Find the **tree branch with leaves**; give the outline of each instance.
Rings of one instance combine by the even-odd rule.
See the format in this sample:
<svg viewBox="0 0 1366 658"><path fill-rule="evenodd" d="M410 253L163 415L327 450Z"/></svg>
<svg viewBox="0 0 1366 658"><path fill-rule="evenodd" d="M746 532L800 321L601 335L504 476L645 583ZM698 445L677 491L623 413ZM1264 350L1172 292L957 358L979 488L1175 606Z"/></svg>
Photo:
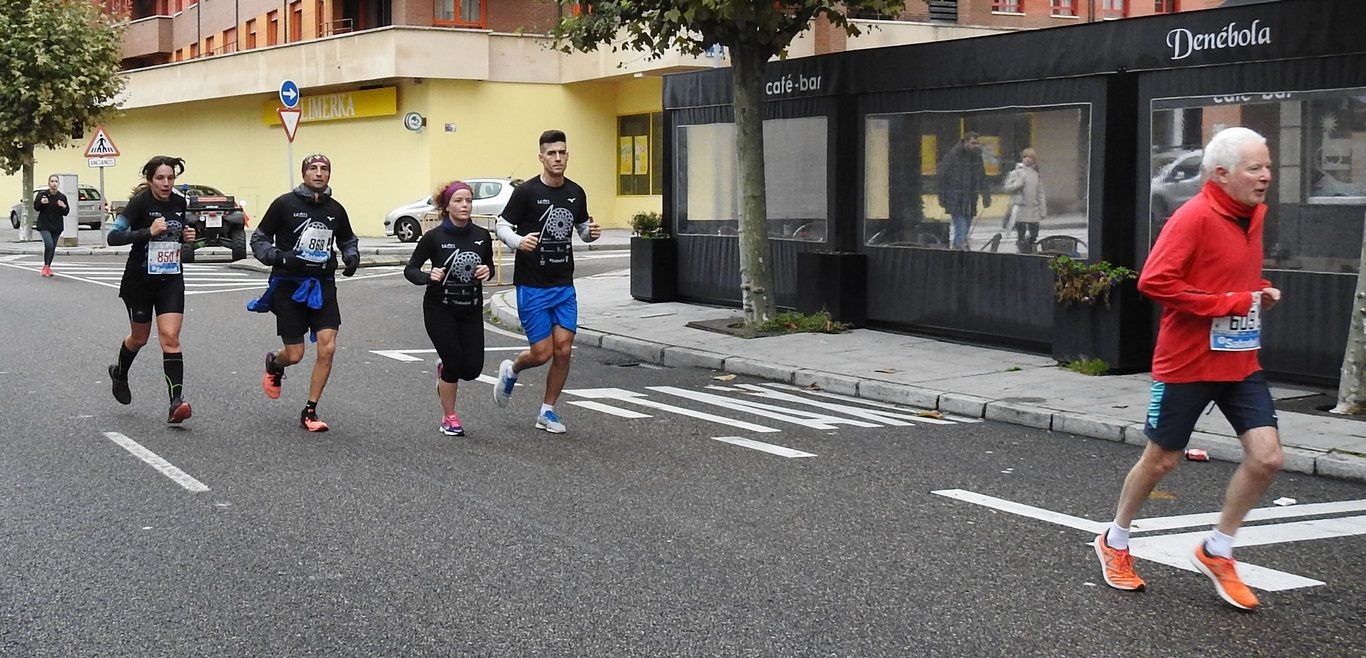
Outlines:
<svg viewBox="0 0 1366 658"><path fill-rule="evenodd" d="M776 314L768 246L762 127L762 89L767 62L785 53L794 38L809 28L815 19L822 18L853 37L861 33L857 25L849 21L847 12L865 10L894 16L904 11L904 0L775 0L771 2L748 0L601 0L587 3L558 0L561 5L582 10L559 21L552 35L557 48L565 52L589 52L603 48L641 52L655 59L670 51L697 57L718 43L729 51L732 68L734 118L740 177L740 206L739 231L742 308L747 325L767 321Z"/></svg>
<svg viewBox="0 0 1366 658"><path fill-rule="evenodd" d="M33 189L35 154L37 147L53 149L69 146L73 136L114 110L116 96L122 91L124 82L120 69L123 26L88 0L6 0L0 4L0 102L0 167L7 175L23 169L21 198L29 200ZM24 203L26 237L32 226L31 203Z"/></svg>

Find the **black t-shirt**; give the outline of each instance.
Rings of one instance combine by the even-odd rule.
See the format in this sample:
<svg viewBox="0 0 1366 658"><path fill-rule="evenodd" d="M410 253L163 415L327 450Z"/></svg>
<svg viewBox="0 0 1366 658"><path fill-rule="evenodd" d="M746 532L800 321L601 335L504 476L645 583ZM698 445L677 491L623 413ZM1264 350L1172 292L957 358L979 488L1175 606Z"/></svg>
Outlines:
<svg viewBox="0 0 1366 658"><path fill-rule="evenodd" d="M343 206L328 194L319 194L307 198L297 190L278 196L266 210L251 238L253 253L263 263L275 266L273 272L288 275L278 264L279 252L294 254L304 265L304 275L331 275L338 268L334 244L344 253L357 250L358 240L349 222L349 215Z"/></svg>
<svg viewBox="0 0 1366 658"><path fill-rule="evenodd" d="M125 270L125 276L136 275L150 277L181 276L181 274L148 274L149 243L157 243L162 249L170 249L174 243L177 255L185 226L187 203L184 197L172 192L165 201L156 199L149 189L144 189L131 199L122 213L128 224L127 228L121 231L116 230L110 234L110 244L132 244ZM165 219L167 231L157 236L151 236L150 227L157 218Z"/></svg>
<svg viewBox="0 0 1366 658"><path fill-rule="evenodd" d="M479 265L488 265L491 273L495 265L492 246L493 237L483 227L470 223L463 227L448 226L444 223L420 237L405 271L405 276L413 283L426 285L424 302L439 303L478 314L483 307L482 282L474 277L474 270ZM441 283L431 282L429 275L420 268L430 261L433 268L446 268L446 277Z"/></svg>
<svg viewBox="0 0 1366 658"><path fill-rule="evenodd" d="M585 191L578 184L566 178L560 187L548 187L538 176L517 186L514 190L501 216L514 226L517 234L525 236L534 232L540 235L538 247L530 252L515 251L514 285L543 288L572 285L574 269L572 243L575 226L589 221Z"/></svg>

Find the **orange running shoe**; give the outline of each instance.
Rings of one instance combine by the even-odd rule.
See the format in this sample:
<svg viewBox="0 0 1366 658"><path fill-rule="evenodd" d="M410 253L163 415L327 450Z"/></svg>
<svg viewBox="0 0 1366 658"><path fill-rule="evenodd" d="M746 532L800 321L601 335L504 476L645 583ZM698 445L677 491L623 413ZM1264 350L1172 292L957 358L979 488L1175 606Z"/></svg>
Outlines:
<svg viewBox="0 0 1366 658"><path fill-rule="evenodd" d="M300 426L306 429L310 432L326 432L329 428L325 422L318 418L316 411L311 412L306 408L301 412L300 419Z"/></svg>
<svg viewBox="0 0 1366 658"><path fill-rule="evenodd" d="M275 352L268 352L265 356L265 369L262 378L262 388L266 396L271 399L279 399L281 395L281 383L284 377L283 369L277 370L274 366Z"/></svg>
<svg viewBox="0 0 1366 658"><path fill-rule="evenodd" d="M1221 599L1242 610L1252 610L1259 606L1259 599L1241 580L1236 571L1236 560L1207 554L1203 540L1192 554L1191 561L1197 570L1211 579Z"/></svg>
<svg viewBox="0 0 1366 658"><path fill-rule="evenodd" d="M171 424L179 424L188 419L192 416L192 411L190 405L184 401L179 396L171 400L169 409L167 422Z"/></svg>
<svg viewBox="0 0 1366 658"><path fill-rule="evenodd" d="M1128 549L1122 550L1110 547L1106 542L1106 533L1102 532L1094 542L1095 551L1102 566L1103 577L1106 583L1113 588L1128 591L1143 591L1146 587L1145 581L1137 575L1133 568L1133 559Z"/></svg>

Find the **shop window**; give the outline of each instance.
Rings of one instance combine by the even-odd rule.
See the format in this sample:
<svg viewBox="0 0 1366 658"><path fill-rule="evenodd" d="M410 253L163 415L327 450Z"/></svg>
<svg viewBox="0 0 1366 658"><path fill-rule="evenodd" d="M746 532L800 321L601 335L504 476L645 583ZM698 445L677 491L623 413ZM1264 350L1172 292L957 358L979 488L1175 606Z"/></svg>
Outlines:
<svg viewBox="0 0 1366 658"><path fill-rule="evenodd" d="M1154 5L1154 13L1160 14L1167 13L1176 13L1180 11L1177 0L1155 0Z"/></svg>
<svg viewBox="0 0 1366 658"><path fill-rule="evenodd" d="M1252 92L1210 97L1155 99L1151 116L1151 180L1148 197L1148 239L1154 242L1173 212L1198 193L1208 175L1202 168L1203 144L1219 131L1230 126L1247 126L1266 137L1273 161L1273 180L1267 195L1268 211L1264 228L1264 268L1300 270L1329 273L1355 273L1359 266L1363 214L1366 210L1366 88L1302 92Z"/></svg>
<svg viewBox="0 0 1366 658"><path fill-rule="evenodd" d="M486 23L486 11L485 0L434 0L434 24L442 26L472 27L483 28Z"/></svg>
<svg viewBox="0 0 1366 658"><path fill-rule="evenodd" d="M1077 15L1075 5L1077 0L1050 0L1050 8L1052 16L1067 17L1074 17Z"/></svg>
<svg viewBox="0 0 1366 658"><path fill-rule="evenodd" d="M765 193L767 202L768 236L773 239L825 242L829 210L828 123L825 117L768 120L764 122ZM677 234L737 236L739 227L740 183L735 126L731 122L682 126L676 133L675 230Z"/></svg>
<svg viewBox="0 0 1366 658"><path fill-rule="evenodd" d="M1010 13L1019 14L1023 13L1021 5L1022 0L993 0L992 5L992 11L999 13Z"/></svg>
<svg viewBox="0 0 1366 658"><path fill-rule="evenodd" d="M659 195L663 193L663 152L661 139L663 117L661 113L622 116L618 118L618 160L617 165L618 195Z"/></svg>
<svg viewBox="0 0 1366 658"><path fill-rule="evenodd" d="M1089 251L1088 236L1089 107L1069 107L1032 110L909 113L870 115L865 120L863 236L869 247L958 249L1015 254L1086 256ZM1032 154L1033 167L1025 164L1027 154Z"/></svg>
<svg viewBox="0 0 1366 658"><path fill-rule="evenodd" d="M1128 17L1128 0L1103 0L1102 5L1102 18L1107 19L1116 19Z"/></svg>

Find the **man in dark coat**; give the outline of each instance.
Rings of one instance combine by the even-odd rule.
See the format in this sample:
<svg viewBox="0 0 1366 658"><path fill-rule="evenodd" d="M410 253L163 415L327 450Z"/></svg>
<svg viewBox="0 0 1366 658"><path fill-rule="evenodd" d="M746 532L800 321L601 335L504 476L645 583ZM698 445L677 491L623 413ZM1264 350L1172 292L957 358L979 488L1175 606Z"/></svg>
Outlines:
<svg viewBox="0 0 1366 658"><path fill-rule="evenodd" d="M978 134L974 132L966 132L938 165L938 192L941 205L952 219L952 246L956 249L970 249L968 239L972 221L977 213L977 198L980 193L983 208L990 206L991 200L989 185L985 172Z"/></svg>

